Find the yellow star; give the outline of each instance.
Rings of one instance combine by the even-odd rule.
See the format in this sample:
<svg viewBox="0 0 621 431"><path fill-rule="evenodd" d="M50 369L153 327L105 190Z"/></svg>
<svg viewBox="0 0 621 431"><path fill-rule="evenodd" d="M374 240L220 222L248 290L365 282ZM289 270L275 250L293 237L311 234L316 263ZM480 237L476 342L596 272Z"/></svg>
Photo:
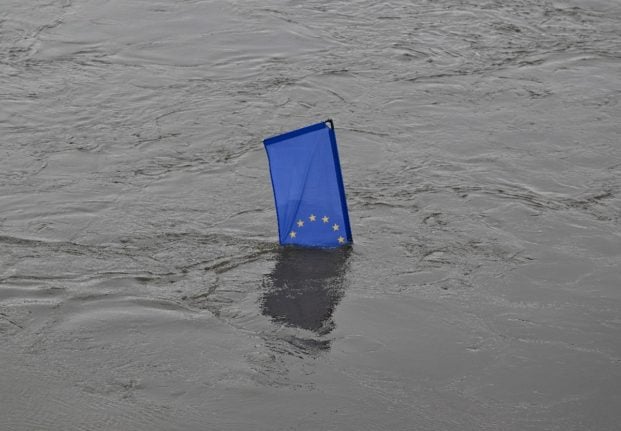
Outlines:
<svg viewBox="0 0 621 431"><path fill-rule="evenodd" d="M304 225L304 221L300 220L297 221L297 226L299 227L303 227Z"/></svg>
<svg viewBox="0 0 621 431"><path fill-rule="evenodd" d="M289 235L290 235L291 238L295 238L297 234L295 231L291 231Z"/></svg>
<svg viewBox="0 0 621 431"><path fill-rule="evenodd" d="M312 222L316 221L316 216L313 214L312 214L309 216L309 220Z"/></svg>
<svg viewBox="0 0 621 431"><path fill-rule="evenodd" d="M325 216L323 216L322 219L323 223L328 223L329 219L329 217Z"/></svg>
<svg viewBox="0 0 621 431"><path fill-rule="evenodd" d="M345 238L341 236L338 237L338 241L341 245L342 244L345 242Z"/></svg>
<svg viewBox="0 0 621 431"><path fill-rule="evenodd" d="M339 226L338 224L334 224L332 227L334 231L338 231L339 230Z"/></svg>

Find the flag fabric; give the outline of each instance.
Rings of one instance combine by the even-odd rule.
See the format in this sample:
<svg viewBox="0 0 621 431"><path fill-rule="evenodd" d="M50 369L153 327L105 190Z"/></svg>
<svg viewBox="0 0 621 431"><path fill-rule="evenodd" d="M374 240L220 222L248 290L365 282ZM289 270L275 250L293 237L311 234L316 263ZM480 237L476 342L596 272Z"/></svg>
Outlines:
<svg viewBox="0 0 621 431"><path fill-rule="evenodd" d="M284 245L296 245L314 247L336 247L353 243L352 238L333 122L329 120L263 140L268 158L276 208L280 243Z"/></svg>

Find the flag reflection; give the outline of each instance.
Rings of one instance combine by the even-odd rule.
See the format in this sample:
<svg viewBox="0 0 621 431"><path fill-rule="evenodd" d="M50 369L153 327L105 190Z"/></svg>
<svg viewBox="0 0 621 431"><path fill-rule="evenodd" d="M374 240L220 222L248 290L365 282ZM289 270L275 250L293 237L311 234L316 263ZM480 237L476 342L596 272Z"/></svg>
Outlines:
<svg viewBox="0 0 621 431"><path fill-rule="evenodd" d="M334 328L333 312L344 294L344 281L347 268L347 262L352 250L348 247L335 249L311 249L288 247L284 247L279 250L276 264L273 271L264 280L265 291L263 296L262 307L263 314L271 317L274 321L288 325L312 331L321 335L329 333Z"/></svg>

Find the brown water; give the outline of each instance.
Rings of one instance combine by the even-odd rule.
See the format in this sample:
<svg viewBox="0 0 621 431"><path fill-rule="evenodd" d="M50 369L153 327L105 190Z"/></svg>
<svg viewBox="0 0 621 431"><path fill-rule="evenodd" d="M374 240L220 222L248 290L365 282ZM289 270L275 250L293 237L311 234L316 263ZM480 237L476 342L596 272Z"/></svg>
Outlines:
<svg viewBox="0 0 621 431"><path fill-rule="evenodd" d="M621 414L621 6L617 0L362 1L0 0L0 430L8 430L618 430ZM355 245L346 251L281 250L277 245L275 214L262 138L329 118L335 119Z"/></svg>

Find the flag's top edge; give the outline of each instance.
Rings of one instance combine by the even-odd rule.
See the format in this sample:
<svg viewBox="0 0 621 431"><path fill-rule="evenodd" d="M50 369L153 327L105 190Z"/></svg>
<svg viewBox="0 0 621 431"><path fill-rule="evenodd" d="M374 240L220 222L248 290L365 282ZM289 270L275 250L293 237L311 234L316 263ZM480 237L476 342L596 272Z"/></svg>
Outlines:
<svg viewBox="0 0 621 431"><path fill-rule="evenodd" d="M267 145L271 144L285 140L290 139L303 134L329 127L325 122L321 122L291 131L275 136L264 139L264 144Z"/></svg>

